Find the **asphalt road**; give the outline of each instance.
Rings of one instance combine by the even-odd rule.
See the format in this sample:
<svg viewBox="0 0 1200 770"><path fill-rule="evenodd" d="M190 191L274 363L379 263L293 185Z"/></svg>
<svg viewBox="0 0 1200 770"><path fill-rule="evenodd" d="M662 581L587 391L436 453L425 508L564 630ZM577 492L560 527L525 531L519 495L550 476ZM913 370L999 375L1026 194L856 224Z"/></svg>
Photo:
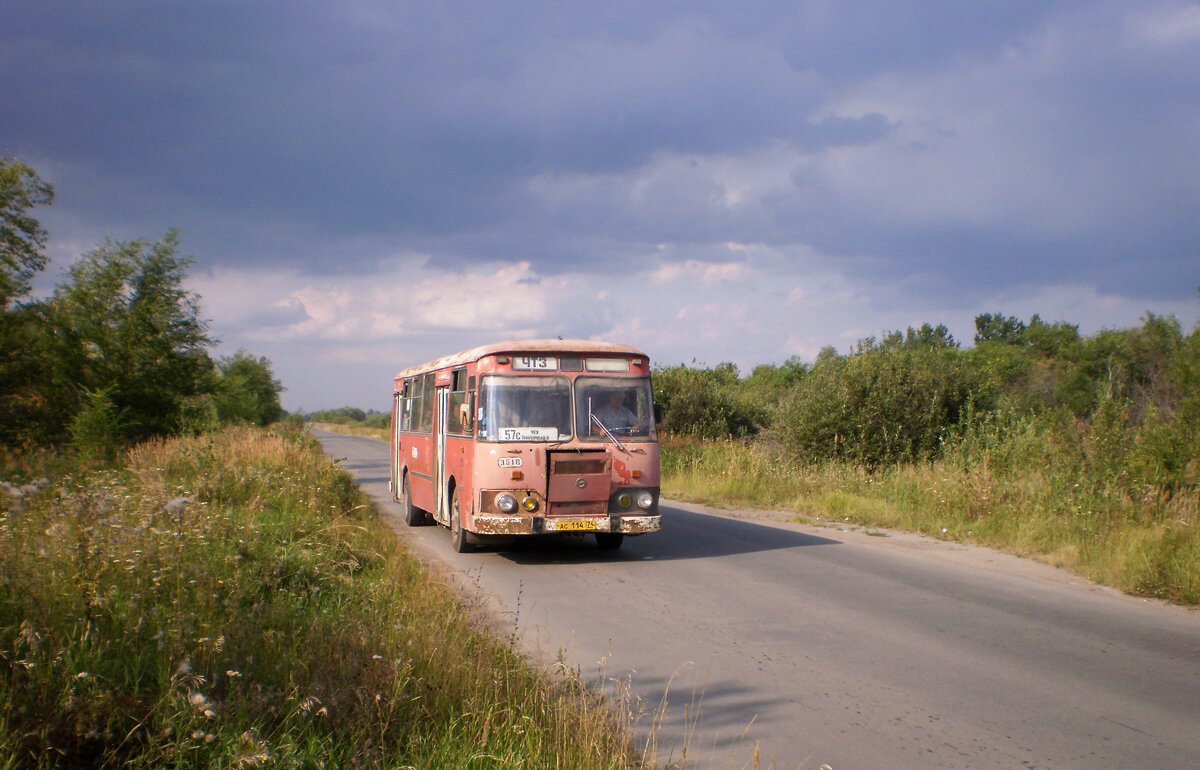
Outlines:
<svg viewBox="0 0 1200 770"><path fill-rule="evenodd" d="M501 631L518 634L528 652L552 668L559 659L636 716L639 739L660 766L686 761L688 767L874 768L1200 768L1200 614L1116 594L1039 566L1013 568L1014 558L937 543L907 547L897 538L759 523L706 513L702 507L663 502L664 531L627 540L618 553L599 551L592 540L523 542L512 548L455 555L442 527L405 528L388 492L387 447L382 442L317 432L327 451L353 473L420 557L442 562L467 590L478 591Z"/></svg>

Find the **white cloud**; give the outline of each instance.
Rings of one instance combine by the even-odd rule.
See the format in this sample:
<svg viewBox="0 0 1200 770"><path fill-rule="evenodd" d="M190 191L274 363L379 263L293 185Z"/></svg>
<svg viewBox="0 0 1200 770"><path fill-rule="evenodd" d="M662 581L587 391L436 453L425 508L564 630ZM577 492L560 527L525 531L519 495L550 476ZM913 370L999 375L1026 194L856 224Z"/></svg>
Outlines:
<svg viewBox="0 0 1200 770"><path fill-rule="evenodd" d="M751 271L748 266L740 262L710 263L690 259L679 262L672 262L661 265L649 275L650 281L659 285L683 283L697 284L711 287L748 279Z"/></svg>
<svg viewBox="0 0 1200 770"><path fill-rule="evenodd" d="M1200 6L1192 4L1177 5L1170 4L1157 7L1136 10L1132 12L1128 21L1128 27L1134 35L1144 40L1156 49L1160 46L1188 45L1200 41Z"/></svg>

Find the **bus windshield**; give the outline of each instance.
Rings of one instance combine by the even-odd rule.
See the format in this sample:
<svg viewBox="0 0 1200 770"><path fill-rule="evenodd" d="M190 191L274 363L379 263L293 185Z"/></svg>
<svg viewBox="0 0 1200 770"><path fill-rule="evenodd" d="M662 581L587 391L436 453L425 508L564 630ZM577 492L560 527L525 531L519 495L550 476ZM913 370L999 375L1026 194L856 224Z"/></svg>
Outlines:
<svg viewBox="0 0 1200 770"><path fill-rule="evenodd" d="M555 376L505 376L493 375L484 377L479 388L478 418L480 439L496 441L561 441L570 439L572 434L570 384L566 378Z"/></svg>
<svg viewBox="0 0 1200 770"><path fill-rule="evenodd" d="M575 380L576 406L576 429L581 437L603 437L603 431L597 422L612 435L618 437L648 438L655 436L651 398L651 389L649 378L586 377L582 376Z"/></svg>

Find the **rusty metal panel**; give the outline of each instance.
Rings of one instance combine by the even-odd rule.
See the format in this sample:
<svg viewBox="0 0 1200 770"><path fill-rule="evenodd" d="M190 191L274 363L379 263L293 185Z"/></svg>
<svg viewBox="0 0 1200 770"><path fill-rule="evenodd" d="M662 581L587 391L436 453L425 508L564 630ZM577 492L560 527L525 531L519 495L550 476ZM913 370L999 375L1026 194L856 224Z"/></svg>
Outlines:
<svg viewBox="0 0 1200 770"><path fill-rule="evenodd" d="M606 500L565 502L557 501L551 501L548 507L547 515L552 516L600 516L607 515L608 509L608 501Z"/></svg>
<svg viewBox="0 0 1200 770"><path fill-rule="evenodd" d="M611 462L607 451L550 452L549 469L548 498L551 503L606 501L611 493Z"/></svg>

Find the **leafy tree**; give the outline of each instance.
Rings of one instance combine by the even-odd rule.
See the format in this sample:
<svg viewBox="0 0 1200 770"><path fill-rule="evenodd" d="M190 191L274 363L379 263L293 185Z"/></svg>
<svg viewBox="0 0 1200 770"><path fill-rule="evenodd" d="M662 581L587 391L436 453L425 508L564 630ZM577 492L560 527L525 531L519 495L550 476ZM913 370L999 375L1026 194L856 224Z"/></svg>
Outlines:
<svg viewBox="0 0 1200 770"><path fill-rule="evenodd" d="M1078 326L1064 322L1046 323L1036 313L1031 319L1025 330L1024 336L1027 342L1045 356L1050 357L1061 355L1069 352L1069 347L1079 340Z"/></svg>
<svg viewBox="0 0 1200 770"><path fill-rule="evenodd" d="M45 353L49 337L42 306L33 304L17 306L11 309L0 309L0 443L9 445L41 443L55 427L62 428L63 403L54 396L52 358Z"/></svg>
<svg viewBox="0 0 1200 770"><path fill-rule="evenodd" d="M819 350L814 366L819 366L828 365L839 358L836 348L832 346L826 345Z"/></svg>
<svg viewBox="0 0 1200 770"><path fill-rule="evenodd" d="M762 364L754 367L746 383L747 387L758 390L774 390L787 388L793 386L800 381L809 370L809 366L797 356L791 356L782 365Z"/></svg>
<svg viewBox="0 0 1200 770"><path fill-rule="evenodd" d="M279 398L283 388L279 381L274 378L270 361L263 357L255 358L242 349L233 356L225 358L217 363L218 378L213 396L219 418L222 422L249 423L265 426L282 418L283 412Z"/></svg>
<svg viewBox="0 0 1200 770"><path fill-rule="evenodd" d="M0 157L0 440L8 445L39 440L41 419L54 408L38 385L48 378L45 358L35 354L43 331L36 307L16 304L17 300L28 293L33 275L44 268L46 261L44 251L46 232L29 211L36 206L51 203L53 196L53 186L38 177L32 169L16 160Z"/></svg>
<svg viewBox="0 0 1200 770"><path fill-rule="evenodd" d="M1006 317L999 314L984 313L975 318L975 324L976 332L974 340L977 345L988 342L994 342L1012 345L1022 345L1026 343L1025 336L1026 325L1016 317L1010 316Z"/></svg>
<svg viewBox="0 0 1200 770"><path fill-rule="evenodd" d="M107 241L71 267L68 282L58 287L48 306L49 321L54 332L51 344L57 382L62 390L107 392L114 413L122 416L121 437L130 441L179 431L188 399L209 391L213 365L206 349L211 346L206 324L199 316L199 298L181 287L191 259L177 257L178 234L172 229L154 246L143 240L124 242Z"/></svg>
<svg viewBox="0 0 1200 770"><path fill-rule="evenodd" d="M45 268L46 260L44 250L47 233L38 221L28 213L33 207L50 203L55 193L52 184L41 179L30 167L13 159L0 156L0 311L6 310L13 300L28 293L33 275Z"/></svg>
<svg viewBox="0 0 1200 770"><path fill-rule="evenodd" d="M905 332L897 330L885 333L881 341L872 336L858 340L854 353L859 354L875 350L914 349L957 349L959 345L945 325L940 324L935 327L926 322L918 329L909 326Z"/></svg>
<svg viewBox="0 0 1200 770"><path fill-rule="evenodd" d="M908 326L905 336L903 345L910 348L949 349L956 349L960 346L944 324L939 324L935 327L928 323L924 323L918 330Z"/></svg>

